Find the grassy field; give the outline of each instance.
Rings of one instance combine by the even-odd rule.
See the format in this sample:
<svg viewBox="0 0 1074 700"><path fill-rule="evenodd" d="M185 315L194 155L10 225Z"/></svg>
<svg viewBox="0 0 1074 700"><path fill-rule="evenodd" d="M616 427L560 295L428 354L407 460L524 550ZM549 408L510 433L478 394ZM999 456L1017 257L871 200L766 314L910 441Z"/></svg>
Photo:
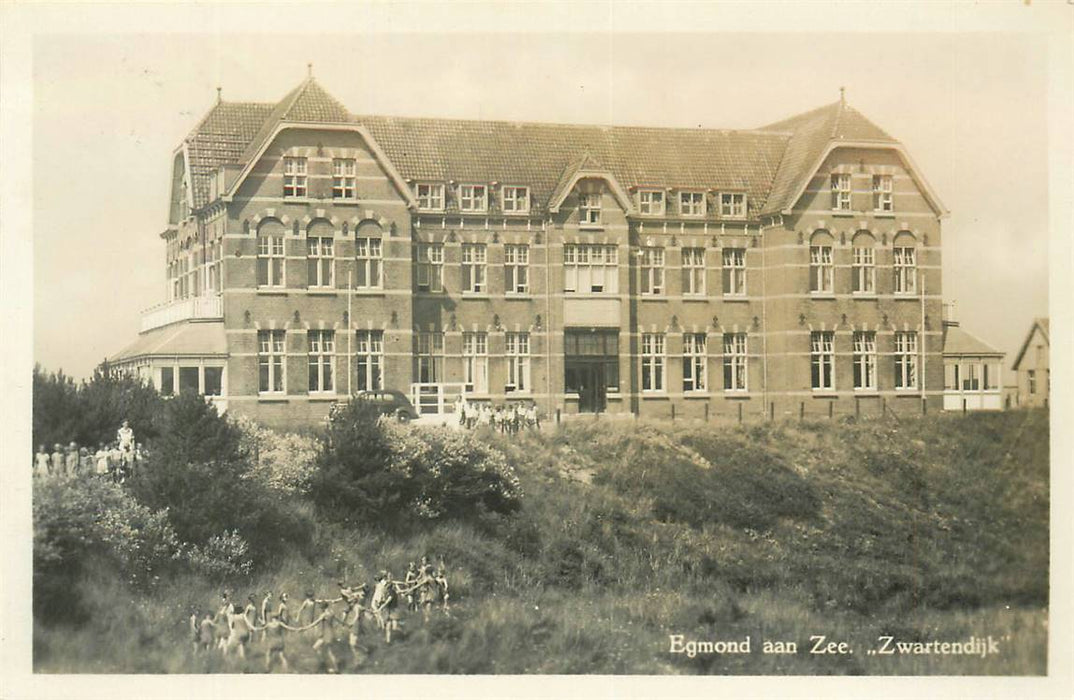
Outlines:
<svg viewBox="0 0 1074 700"><path fill-rule="evenodd" d="M518 515L486 520L481 526L451 524L403 533L351 529L318 521L312 548L284 553L277 564L246 579L227 583L238 594L287 591L294 607L307 589L331 598L337 579L368 581L380 567L399 573L423 553L447 562L454 606L450 616L436 614L427 626L418 614L404 620L403 634L389 647L373 632L364 641L371 653L363 665L355 667L343 642L336 652L344 672L399 673L821 674L1044 674L1047 654L1049 461L1047 412L1014 412L887 421L781 422L716 430L703 425L600 421L570 423L555 431L510 437L487 433L473 435L504 453L517 472L526 495ZM135 592L104 567L88 567L80 584L90 616L81 626L35 625L34 660L38 672L262 672L260 653L244 662L191 652L187 619L191 608L214 605L222 584L188 575L161 581L149 592ZM972 636L996 641L995 654L981 655L877 654L887 636L894 642L963 642ZM695 641L750 641L750 653L670 653L671 634ZM323 671L307 637L294 633L287 642L294 671ZM840 653L811 654L819 636L826 642L846 642ZM795 642L798 653L764 653L764 642Z"/></svg>

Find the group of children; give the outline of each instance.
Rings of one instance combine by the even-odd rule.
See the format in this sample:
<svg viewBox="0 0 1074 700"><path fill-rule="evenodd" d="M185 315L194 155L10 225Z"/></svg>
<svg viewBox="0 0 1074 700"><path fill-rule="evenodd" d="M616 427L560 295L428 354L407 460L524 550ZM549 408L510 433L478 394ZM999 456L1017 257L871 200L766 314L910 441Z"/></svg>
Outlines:
<svg viewBox="0 0 1074 700"><path fill-rule="evenodd" d="M67 448L58 443L54 445L53 450L50 454L45 445L40 445L34 459L33 474L38 479L53 479L73 477L86 474L92 474L121 483L132 475L137 465L143 458L142 445L135 442L134 433L125 419L117 432L116 441L111 445L100 444L95 452L72 441Z"/></svg>
<svg viewBox="0 0 1074 700"><path fill-rule="evenodd" d="M369 649L363 642L367 625L371 623L384 632L386 644L391 644L393 633L401 629L400 611L403 607L410 612L421 610L426 623L436 606L448 615L448 585L443 560L435 569L424 555L418 566L411 562L403 580L395 580L389 571L381 570L374 579L370 597L368 584L348 585L340 580L337 598L317 599L312 591L307 591L304 599L292 614L286 593L280 593L278 605L272 610L273 592L267 592L258 605L254 595L249 595L245 605L233 601L227 591L222 594L220 607L214 614L208 609L199 617L196 610L190 618L195 653L218 649L226 656L233 652L243 659L256 634L263 643L266 673L278 663L285 673L289 669L285 642L288 632L303 633L329 673L338 673L338 663L334 648L345 630L355 666L362 665ZM332 608L339 602L342 608Z"/></svg>
<svg viewBox="0 0 1074 700"><path fill-rule="evenodd" d="M463 395L455 403L454 408L461 427L471 429L481 426L487 426L506 434L515 434L524 428L540 430L540 413L535 403L516 402L506 406L500 405L493 407L486 403L470 403Z"/></svg>

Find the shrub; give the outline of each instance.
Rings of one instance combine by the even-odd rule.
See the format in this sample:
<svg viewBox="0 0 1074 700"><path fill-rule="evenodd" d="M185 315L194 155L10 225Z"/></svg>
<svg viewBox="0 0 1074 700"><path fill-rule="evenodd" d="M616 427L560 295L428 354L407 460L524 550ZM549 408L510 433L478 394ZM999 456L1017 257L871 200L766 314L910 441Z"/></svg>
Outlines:
<svg viewBox="0 0 1074 700"><path fill-rule="evenodd" d="M235 529L210 537L203 547L192 546L187 553L187 559L192 569L213 580L218 581L249 575L253 567L253 562L249 557L249 545Z"/></svg>
<svg viewBox="0 0 1074 700"><path fill-rule="evenodd" d="M265 428L249 418L243 417L235 421L241 432L241 446L251 460L251 467L246 476L273 490L286 494L306 493L315 468L319 445L313 437L292 433L281 433Z"/></svg>

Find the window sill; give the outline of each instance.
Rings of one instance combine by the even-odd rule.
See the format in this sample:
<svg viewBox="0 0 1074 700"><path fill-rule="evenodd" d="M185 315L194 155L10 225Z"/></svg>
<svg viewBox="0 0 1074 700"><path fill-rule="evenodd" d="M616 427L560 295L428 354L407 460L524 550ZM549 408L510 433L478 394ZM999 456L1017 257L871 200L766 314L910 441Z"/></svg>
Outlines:
<svg viewBox="0 0 1074 700"><path fill-rule="evenodd" d="M624 398L622 394L618 392L607 392L605 396L607 401L614 401L618 402L623 400Z"/></svg>
<svg viewBox="0 0 1074 700"><path fill-rule="evenodd" d="M618 292L584 292L564 291L563 294L564 298L577 299L596 299L619 298Z"/></svg>
<svg viewBox="0 0 1074 700"><path fill-rule="evenodd" d="M353 294L364 296L384 296L385 292L383 288L355 288L351 290Z"/></svg>
<svg viewBox="0 0 1074 700"><path fill-rule="evenodd" d="M332 204L337 205L359 205L361 202L356 198L344 198L333 198L330 200Z"/></svg>
<svg viewBox="0 0 1074 700"><path fill-rule="evenodd" d="M285 403L289 402L289 397L283 393L258 393L258 401L262 403Z"/></svg>
<svg viewBox="0 0 1074 700"><path fill-rule="evenodd" d="M708 297L703 294L684 294L682 298L683 302L705 302L709 301Z"/></svg>
<svg viewBox="0 0 1074 700"><path fill-rule="evenodd" d="M896 213L888 211L878 211L874 210L873 215L876 218L892 218L892 219L896 217Z"/></svg>
<svg viewBox="0 0 1074 700"><path fill-rule="evenodd" d="M748 389L726 389L723 394L726 399L739 399L741 400L750 398L748 391Z"/></svg>
<svg viewBox="0 0 1074 700"><path fill-rule="evenodd" d="M307 204L311 202L311 198L307 196L289 196L285 195L281 199L286 203L291 204Z"/></svg>
<svg viewBox="0 0 1074 700"><path fill-rule="evenodd" d="M812 390L814 398L825 398L836 399L838 396L834 388L813 388Z"/></svg>
<svg viewBox="0 0 1074 700"><path fill-rule="evenodd" d="M643 390L640 397L644 400L670 400L670 397L666 391L659 391L653 390L647 391Z"/></svg>
<svg viewBox="0 0 1074 700"><path fill-rule="evenodd" d="M710 398L710 394L704 390L699 390L695 391L684 391L683 398L687 400L693 399L696 400L706 400Z"/></svg>
<svg viewBox="0 0 1074 700"><path fill-rule="evenodd" d="M878 300L878 295L874 292L852 292L852 298L858 300Z"/></svg>
<svg viewBox="0 0 1074 700"><path fill-rule="evenodd" d="M488 216L490 212L487 209L483 210L466 210L460 209L459 214L463 216Z"/></svg>
<svg viewBox="0 0 1074 700"><path fill-rule="evenodd" d="M314 402L330 401L332 402L336 401L339 397L335 392L309 392L308 397L309 401Z"/></svg>
<svg viewBox="0 0 1074 700"><path fill-rule="evenodd" d="M487 300L491 299L491 295L486 292L469 292L463 291L460 297L464 300Z"/></svg>
<svg viewBox="0 0 1074 700"><path fill-rule="evenodd" d="M257 287L257 295L276 296L286 296L288 293L285 288L265 287Z"/></svg>
<svg viewBox="0 0 1074 700"><path fill-rule="evenodd" d="M724 294L721 298L725 301L740 302L744 302L749 301L749 297L747 295L735 294Z"/></svg>
<svg viewBox="0 0 1074 700"><path fill-rule="evenodd" d="M446 214L446 210L443 208L434 209L428 208L422 208L418 207L417 212L420 214L435 214L442 215Z"/></svg>
<svg viewBox="0 0 1074 700"><path fill-rule="evenodd" d="M855 397L879 397L879 390L872 388L865 389L861 389L855 388L854 393Z"/></svg>
<svg viewBox="0 0 1074 700"><path fill-rule="evenodd" d="M500 214L505 217L528 217L532 213L528 210L524 211L504 211Z"/></svg>
<svg viewBox="0 0 1074 700"><path fill-rule="evenodd" d="M814 299L829 300L833 300L837 297L834 292L830 292L810 291L810 298Z"/></svg>
<svg viewBox="0 0 1074 700"><path fill-rule="evenodd" d="M338 290L334 288L307 288L307 294L313 296L338 296Z"/></svg>
<svg viewBox="0 0 1074 700"><path fill-rule="evenodd" d="M605 227L601 224L584 224L580 223L578 226L579 230L594 231L602 231Z"/></svg>
<svg viewBox="0 0 1074 700"><path fill-rule="evenodd" d="M662 293L643 293L639 295L640 301L664 301L667 299L666 295Z"/></svg>
<svg viewBox="0 0 1074 700"><path fill-rule="evenodd" d="M510 292L505 293L505 298L508 300L531 300L535 297L528 293Z"/></svg>
<svg viewBox="0 0 1074 700"><path fill-rule="evenodd" d="M919 388L896 388L895 391L896 395L901 396L920 396L921 392ZM980 393L979 391L974 393Z"/></svg>
<svg viewBox="0 0 1074 700"><path fill-rule="evenodd" d="M831 211L833 216L844 217L851 217L855 216L855 212L850 210L840 210L836 209Z"/></svg>
<svg viewBox="0 0 1074 700"><path fill-rule="evenodd" d="M920 296L915 292L895 292L892 296L896 299L916 299Z"/></svg>

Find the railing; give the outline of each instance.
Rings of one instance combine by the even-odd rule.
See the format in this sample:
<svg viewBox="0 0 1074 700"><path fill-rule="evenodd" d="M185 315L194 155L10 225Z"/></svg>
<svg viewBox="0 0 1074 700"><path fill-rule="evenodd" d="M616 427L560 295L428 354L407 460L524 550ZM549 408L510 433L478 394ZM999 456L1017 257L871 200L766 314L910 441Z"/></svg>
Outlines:
<svg viewBox="0 0 1074 700"><path fill-rule="evenodd" d="M434 414L445 414L453 411L453 405L458 396L464 393L466 385L461 383L413 383L411 386L410 399L419 415Z"/></svg>
<svg viewBox="0 0 1074 700"><path fill-rule="evenodd" d="M223 313L222 297L218 295L190 297L163 304L144 310L141 315L141 332L190 319L223 319Z"/></svg>

